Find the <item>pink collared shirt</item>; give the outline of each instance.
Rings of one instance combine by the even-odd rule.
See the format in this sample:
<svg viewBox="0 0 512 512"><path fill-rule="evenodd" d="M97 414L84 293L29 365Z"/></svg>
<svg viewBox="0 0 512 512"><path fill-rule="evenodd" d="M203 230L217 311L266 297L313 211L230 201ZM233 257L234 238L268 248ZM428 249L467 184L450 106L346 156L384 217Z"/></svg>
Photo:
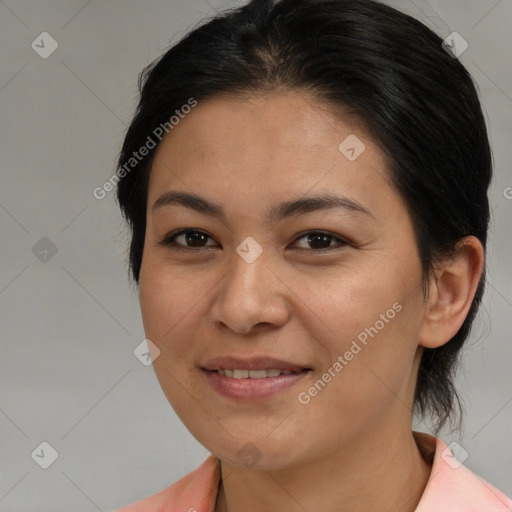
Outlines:
<svg viewBox="0 0 512 512"><path fill-rule="evenodd" d="M431 473L423 494L415 512L512 512L512 500L496 488L473 473L455 460L444 442L429 434L414 432L414 436L423 455L432 465ZM214 512L221 475L220 461L211 454L200 466L164 490L115 511L113 512Z"/></svg>

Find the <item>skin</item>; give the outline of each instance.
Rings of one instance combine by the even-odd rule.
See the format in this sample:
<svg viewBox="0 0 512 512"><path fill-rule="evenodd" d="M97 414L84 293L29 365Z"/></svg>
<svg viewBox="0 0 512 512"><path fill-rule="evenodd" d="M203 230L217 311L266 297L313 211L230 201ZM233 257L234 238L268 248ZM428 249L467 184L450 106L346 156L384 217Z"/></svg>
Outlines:
<svg viewBox="0 0 512 512"><path fill-rule="evenodd" d="M160 384L172 407L195 438L222 461L222 480L215 511L362 511L373 510L411 512L416 508L430 474L430 465L422 459L411 430L414 388L422 349L443 344L455 334L467 314L483 265L483 251L478 241L469 236L453 258L437 269L426 300L420 285L422 272L411 218L400 196L390 183L388 162L366 131L353 119L337 116L312 98L293 92L278 92L244 99L220 96L200 102L161 142L154 159L149 182L146 236L139 285L141 309L146 336L161 350L153 365ZM314 369L297 384L264 401L235 402L213 390L200 368L201 361L223 355L268 355ZM278 202L336 192L364 206L371 214L342 209L319 210L273 222L266 218L267 209ZM397 302L402 308L307 405L298 402L297 393L308 390L366 328L372 326ZM223 221L178 205L152 206L163 193L170 191L192 192L221 205L227 214ZM205 231L208 237L186 251L158 244L179 227ZM337 147L350 134L355 134L367 147L355 161L349 161ZM235 250L247 236L252 236L264 251L249 265ZM247 443L253 443L261 457L255 466L246 467L236 454ZM332 235L319 250L304 234L317 229ZM185 236L178 236L174 246L188 247ZM348 242L340 246L338 237Z"/></svg>

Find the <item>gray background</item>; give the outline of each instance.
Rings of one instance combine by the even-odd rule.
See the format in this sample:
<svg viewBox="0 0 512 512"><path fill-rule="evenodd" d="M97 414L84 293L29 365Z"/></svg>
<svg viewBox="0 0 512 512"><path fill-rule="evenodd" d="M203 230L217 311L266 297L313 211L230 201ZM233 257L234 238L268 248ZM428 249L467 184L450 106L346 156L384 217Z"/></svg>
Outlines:
<svg viewBox="0 0 512 512"><path fill-rule="evenodd" d="M144 337L136 292L128 282L126 268L126 231L111 192L100 202L91 193L111 176L126 126L135 106L137 73L196 24L216 11L242 3L212 0L36 1L0 0L0 50L2 57L0 84L1 134L0 157L0 311L1 319L0 396L0 511L109 511L163 489L203 461L207 453L184 428L168 404L150 367L144 366L132 353ZM467 415L463 437L447 432L440 436L448 443L455 439L469 454L464 464L507 494L512 496L512 391L510 329L512 309L510 216L512 212L511 165L512 102L511 39L512 0L441 0L421 1L397 0L388 3L422 20L444 37L457 30L470 45L460 57L478 84L490 132L496 171L491 194L494 221L488 253L489 285L482 310L465 353L459 385L464 389ZM58 452L58 459L47 469L42 469L30 455L45 440ZM44 60L30 46L41 32L48 31L60 46ZM52 257L49 241L37 242L46 236L58 250Z"/></svg>

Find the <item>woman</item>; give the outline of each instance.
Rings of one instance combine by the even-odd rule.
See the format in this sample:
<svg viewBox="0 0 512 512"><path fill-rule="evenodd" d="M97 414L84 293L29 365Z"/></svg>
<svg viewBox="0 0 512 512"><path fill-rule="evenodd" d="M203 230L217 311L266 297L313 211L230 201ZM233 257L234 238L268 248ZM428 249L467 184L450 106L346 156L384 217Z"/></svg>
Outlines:
<svg viewBox="0 0 512 512"><path fill-rule="evenodd" d="M458 399L453 386L453 370L483 294L485 250L489 215L487 192L491 175L491 155L481 107L471 77L438 36L417 21L385 5L366 0L253 0L247 6L221 14L193 31L142 73L140 105L127 133L119 160L118 201L131 229L130 266L139 291L143 321L156 375L172 407L195 438L213 454L198 469L159 493L122 508L121 512L192 511L399 511L512 511L512 500L459 464L441 439L411 430L413 411L432 420L435 434L457 414Z"/></svg>

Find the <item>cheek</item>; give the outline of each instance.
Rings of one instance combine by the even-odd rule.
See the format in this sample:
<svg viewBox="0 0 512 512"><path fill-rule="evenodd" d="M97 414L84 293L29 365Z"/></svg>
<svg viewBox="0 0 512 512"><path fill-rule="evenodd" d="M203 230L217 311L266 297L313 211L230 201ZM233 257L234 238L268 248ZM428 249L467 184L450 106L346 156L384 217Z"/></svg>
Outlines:
<svg viewBox="0 0 512 512"><path fill-rule="evenodd" d="M196 275L188 269L171 268L164 262L152 262L150 258L142 264L139 282L139 297L144 328L147 337L158 346L163 356L171 355L175 365L187 353L186 349L190 347L189 340L198 329L201 322L208 323L208 314L206 307L208 292L216 283L208 284L203 276Z"/></svg>
<svg viewBox="0 0 512 512"><path fill-rule="evenodd" d="M418 276L412 271L408 278L388 269L387 273L382 271L360 275L351 275L324 283L324 287L310 288L306 296L311 307L303 308L303 326L315 336L315 340L325 350L321 371L330 371L344 377L336 378L332 390L338 386L351 386L357 384L354 397L358 401L365 400L386 389L379 380L379 376L393 389L399 389L409 376L411 364L417 347L422 315L420 287L407 286ZM337 360L339 365L333 367Z"/></svg>
<svg viewBox="0 0 512 512"><path fill-rule="evenodd" d="M392 306L403 300L404 294L399 283L389 278L389 274L381 271L360 273L354 272L350 273L341 271L338 275L319 280L312 280L303 294L305 307L304 312L312 322L316 321L319 330L326 333L326 343L330 344L332 349L343 350L346 344L361 334L361 338L364 342L364 333L377 323L377 331L383 331L398 315L397 309L401 309L399 305Z"/></svg>
<svg viewBox="0 0 512 512"><path fill-rule="evenodd" d="M169 266L161 262L153 262L150 257L142 264L139 282L139 298L145 334L160 350L159 356L153 361L153 368L163 391L171 405L183 422L187 425L190 406L189 393L197 395L192 389L190 378L193 365L191 360L193 353L191 349L192 340L200 322L208 319L208 313L200 310L204 303L202 299L209 288L184 271L169 271ZM188 393L182 391L186 382Z"/></svg>

